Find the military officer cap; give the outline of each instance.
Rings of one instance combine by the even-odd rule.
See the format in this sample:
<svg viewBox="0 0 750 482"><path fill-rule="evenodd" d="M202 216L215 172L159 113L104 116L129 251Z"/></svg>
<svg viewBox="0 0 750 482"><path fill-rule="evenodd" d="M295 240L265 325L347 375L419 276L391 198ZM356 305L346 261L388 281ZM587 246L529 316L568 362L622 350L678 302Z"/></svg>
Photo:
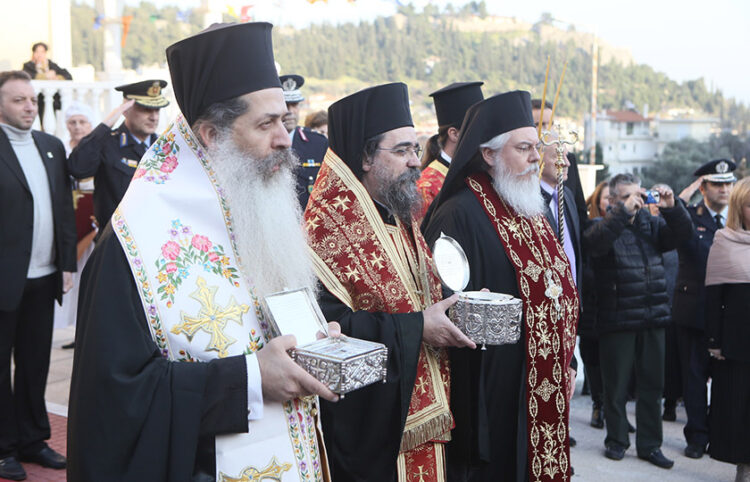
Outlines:
<svg viewBox="0 0 750 482"><path fill-rule="evenodd" d="M167 82L163 80L148 80L119 86L114 89L122 92L125 99L134 100L137 105L152 109L159 109L167 106L169 102L162 94L162 89L167 86Z"/></svg>
<svg viewBox="0 0 750 482"><path fill-rule="evenodd" d="M731 183L736 182L736 178L733 172L736 170L736 163L727 159L717 159L708 162L699 167L694 173L695 176L704 176L703 180L718 183Z"/></svg>
<svg viewBox="0 0 750 482"><path fill-rule="evenodd" d="M279 77L282 86L283 94L286 103L298 103L304 100L304 98L299 89L304 83L304 79L302 76L294 74L287 75L283 75Z"/></svg>

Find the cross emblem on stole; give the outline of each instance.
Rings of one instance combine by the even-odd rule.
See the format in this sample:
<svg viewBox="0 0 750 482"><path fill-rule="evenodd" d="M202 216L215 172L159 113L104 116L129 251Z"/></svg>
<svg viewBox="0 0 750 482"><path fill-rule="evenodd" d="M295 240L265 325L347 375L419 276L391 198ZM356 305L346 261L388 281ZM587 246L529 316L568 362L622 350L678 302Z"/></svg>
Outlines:
<svg viewBox="0 0 750 482"><path fill-rule="evenodd" d="M170 331L174 334L184 333L190 342L197 331L203 331L210 334L211 338L205 350L218 352L220 358L227 357L226 349L237 340L223 332L229 321L242 325L242 315L250 310L247 304L237 304L233 296L229 298L229 303L225 309L215 303L215 297L218 286L208 286L206 282L201 276L197 278L197 290L189 295L201 304L201 308L196 316L190 316L181 310L181 323L172 327Z"/></svg>

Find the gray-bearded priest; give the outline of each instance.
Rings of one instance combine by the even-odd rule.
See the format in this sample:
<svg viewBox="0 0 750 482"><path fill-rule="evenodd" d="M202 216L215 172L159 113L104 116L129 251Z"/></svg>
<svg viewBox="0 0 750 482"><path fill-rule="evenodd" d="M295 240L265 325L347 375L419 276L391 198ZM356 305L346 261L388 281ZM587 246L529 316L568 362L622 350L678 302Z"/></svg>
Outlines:
<svg viewBox="0 0 750 482"><path fill-rule="evenodd" d="M489 347L485 350L451 349L451 408L456 424L446 450L449 481L569 481L568 421L570 378L569 366L573 353L579 302L568 259L544 216L544 204L538 180L538 140L533 121L529 94L520 90L491 97L474 105L467 111L458 145L443 187L426 219L425 239L431 246L442 232L458 241L466 252L471 272L467 290L487 289L519 297L523 302L523 335L516 344Z"/></svg>
<svg viewBox="0 0 750 482"><path fill-rule="evenodd" d="M270 339L258 299L287 287L315 287L316 281L307 253L293 171L296 163L282 119L287 110L274 64L270 23L250 23L238 25L217 25L168 47L167 56L176 98L183 114L154 142L139 164L130 186L83 272L68 425L69 481L230 481L253 480L315 481L328 480L317 424L316 394L335 401L336 396L292 361L287 352L297 344L293 334Z"/></svg>

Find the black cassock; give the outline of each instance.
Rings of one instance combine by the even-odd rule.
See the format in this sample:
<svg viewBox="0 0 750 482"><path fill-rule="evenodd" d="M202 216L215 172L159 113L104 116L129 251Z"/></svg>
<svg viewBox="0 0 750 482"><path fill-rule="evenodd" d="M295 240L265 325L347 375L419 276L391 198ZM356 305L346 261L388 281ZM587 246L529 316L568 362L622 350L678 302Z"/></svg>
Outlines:
<svg viewBox="0 0 750 482"><path fill-rule="evenodd" d="M377 383L350 393L336 403L321 400L321 419L332 478L334 482L359 481L386 482L396 480L396 462L416 376L417 364L422 337L423 317L421 312L400 314L354 312L323 287L318 301L327 320L339 322L344 335L384 343L388 349L388 367L386 383ZM395 224L380 205L376 204L386 223Z"/></svg>
<svg viewBox="0 0 750 482"><path fill-rule="evenodd" d="M519 342L511 345L487 346L486 350L450 349L451 375L451 408L455 421L452 440L446 445L449 481L527 481L527 440L525 394L525 373L526 357L525 336L522 332ZM441 232L453 238L461 245L467 256L470 268L470 282L464 291L477 291L483 288L520 298L515 270L506 254L497 232L473 193L465 186L436 208L424 231L425 239L431 248Z"/></svg>
<svg viewBox="0 0 750 482"><path fill-rule="evenodd" d="M125 255L116 237L108 224L83 272L76 331L76 345L71 386L68 428L68 479L78 481L126 480L131 481L164 481L215 480L214 435L248 432L247 373L244 356L235 356L204 363L172 362L164 358L151 338L139 295Z"/></svg>

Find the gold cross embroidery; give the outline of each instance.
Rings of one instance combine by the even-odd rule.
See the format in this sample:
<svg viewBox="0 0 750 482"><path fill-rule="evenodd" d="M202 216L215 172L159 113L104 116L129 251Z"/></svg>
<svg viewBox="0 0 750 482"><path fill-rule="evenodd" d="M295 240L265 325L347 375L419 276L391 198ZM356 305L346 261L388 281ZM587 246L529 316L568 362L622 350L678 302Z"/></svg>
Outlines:
<svg viewBox="0 0 750 482"><path fill-rule="evenodd" d="M203 278L199 277L196 282L198 289L189 296L202 304L197 316L191 316L181 311L182 323L171 328L171 333L176 334L184 333L190 342L196 332L200 330L210 334L211 338L205 350L219 352L219 358L227 357L227 347L237 341L223 332L228 322L233 321L242 326L242 315L250 310L247 304L238 305L234 298L230 297L228 306L224 308L215 303L215 296L219 286L208 286Z"/></svg>
<svg viewBox="0 0 750 482"><path fill-rule="evenodd" d="M428 383L427 382L422 375L418 378L419 382L414 385L416 389L421 391L421 394L425 394L427 391L427 387Z"/></svg>
<svg viewBox="0 0 750 482"><path fill-rule="evenodd" d="M259 470L254 467L247 467L241 472L237 478L230 477L222 472L219 475L219 482L250 482L273 481L280 482L283 473L289 471L292 466L290 463L284 463L279 466L277 459L273 457L268 466L261 470Z"/></svg>
<svg viewBox="0 0 750 482"><path fill-rule="evenodd" d="M429 473L429 472L424 470L424 466L422 465L418 465L419 472L416 472L412 474L419 477L419 478L417 482L423 482L425 481L424 477L430 474Z"/></svg>

